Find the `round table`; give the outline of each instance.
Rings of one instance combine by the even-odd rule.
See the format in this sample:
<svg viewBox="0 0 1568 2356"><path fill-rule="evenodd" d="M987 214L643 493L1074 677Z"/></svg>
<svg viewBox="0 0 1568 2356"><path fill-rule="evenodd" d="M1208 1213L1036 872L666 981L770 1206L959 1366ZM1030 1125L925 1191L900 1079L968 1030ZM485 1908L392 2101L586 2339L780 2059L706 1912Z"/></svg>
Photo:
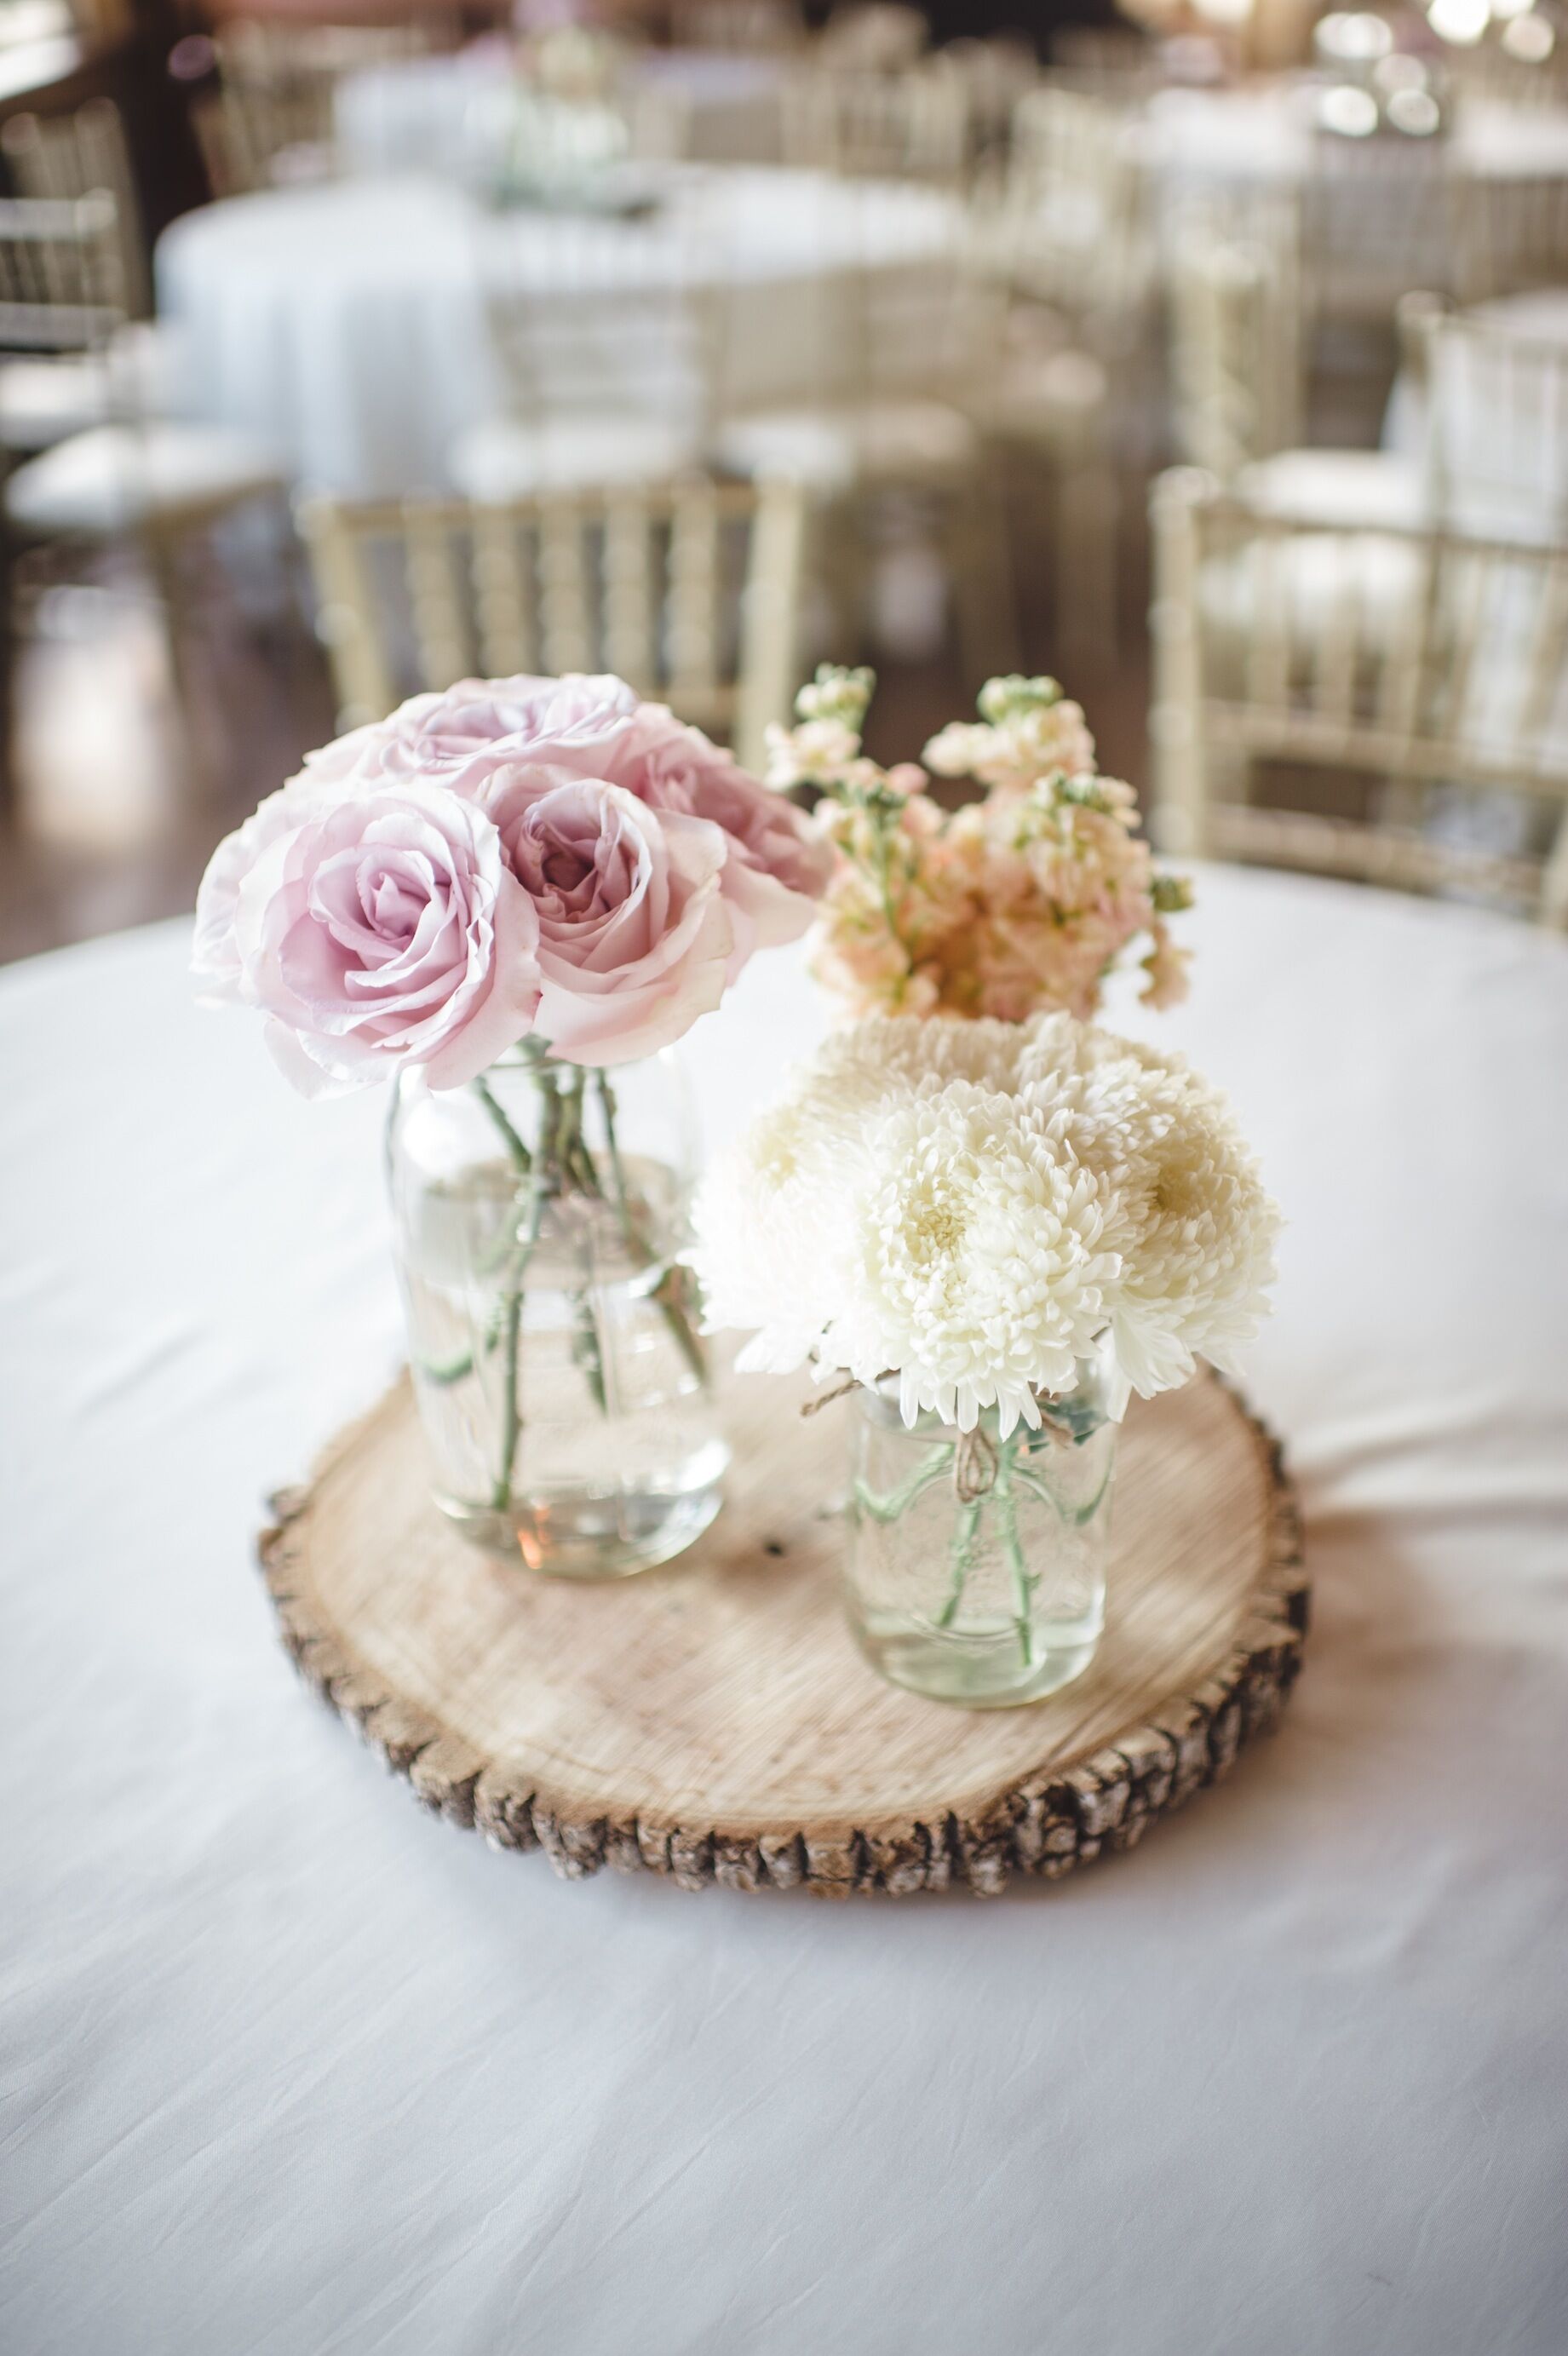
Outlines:
<svg viewBox="0 0 1568 2356"><path fill-rule="evenodd" d="M1317 1622L1284 1730L1130 1857L1003 1897L817 1903L603 1876L574 1887L424 1815L303 1688L282 1652L251 1556L263 1503L389 1375L398 1333L379 1192L378 1099L303 1104L272 1072L254 1025L192 1005L179 925L42 958L0 976L4 1546L0 1550L0 1777L13 1799L0 1860L0 2079L9 2098L0 2341L13 2349L484 2356L504 2349L777 2356L1034 2356L1056 2326L1081 2356L1557 2354L1568 2335L1562 2247L1568 1751L1568 943L1483 915L1299 879L1201 872L1190 1004L1137 1026L1186 1050L1228 1087L1288 1215L1275 1316L1253 1356L1248 1388L1286 1441L1302 1487ZM743 1117L824 1018L793 954L759 958L688 1046L712 1136Z"/></svg>
<svg viewBox="0 0 1568 2356"><path fill-rule="evenodd" d="M1302 230L1319 316L1387 325L1400 298L1413 288L1449 290L1458 274L1490 285L1517 266L1538 267L1530 251L1539 182L1568 179L1568 111L1516 108L1499 102L1463 101L1442 139L1349 138L1319 133L1313 123L1317 84L1301 76L1264 86L1224 91L1166 91L1153 99L1136 130L1163 198L1163 228L1171 243L1181 235L1181 200L1194 195L1241 205L1240 223L1266 235L1269 200L1301 198L1307 210Z"/></svg>
<svg viewBox="0 0 1568 2356"><path fill-rule="evenodd" d="M1174 183L1282 187L1350 171L1369 158L1405 158L1413 166L1423 157L1442 158L1450 173L1478 178L1568 177L1568 110L1513 107L1502 101L1462 100L1442 144L1408 141L1393 145L1321 135L1315 130L1314 107L1320 82L1304 75L1231 91L1165 89L1149 101L1141 127L1154 169Z"/></svg>
<svg viewBox="0 0 1568 2356"><path fill-rule="evenodd" d="M191 413L259 434L300 479L349 495L392 495L448 487L447 454L462 432L507 409L508 387L493 326L498 305L526 335L529 305L538 312L547 369L551 327L571 312L570 400L635 410L649 402L669 423L670 383L691 367L687 351L694 298L705 298L704 329L726 400L739 406L818 397L848 381L859 355L833 289L860 298L869 277L901 278L945 264L961 231L959 209L942 193L875 181L848 185L825 175L699 166L664 167L657 207L647 218L612 220L531 209L492 210L440 178L367 179L247 195L182 217L162 235L155 259L160 311L178 333Z"/></svg>
<svg viewBox="0 0 1568 2356"><path fill-rule="evenodd" d="M382 175L419 168L468 179L475 167L475 142L501 134L507 90L515 82L515 66L505 44L481 43L457 54L389 61L345 75L334 90L334 145L342 166L356 173ZM698 161L763 164L777 161L782 134L783 62L780 59L720 51L651 49L626 60L622 96L638 135Z"/></svg>

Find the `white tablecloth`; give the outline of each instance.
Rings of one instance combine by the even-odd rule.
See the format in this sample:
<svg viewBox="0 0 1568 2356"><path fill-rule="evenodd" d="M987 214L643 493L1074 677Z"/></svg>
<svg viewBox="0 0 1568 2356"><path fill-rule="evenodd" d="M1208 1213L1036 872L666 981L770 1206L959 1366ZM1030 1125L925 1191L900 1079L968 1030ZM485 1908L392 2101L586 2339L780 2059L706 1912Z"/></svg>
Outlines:
<svg viewBox="0 0 1568 2356"><path fill-rule="evenodd" d="M305 1107L273 1075L252 1027L190 1005L178 927L63 954L0 976L0 1350L6 1539L0 1562L0 2061L6 2199L0 2205L0 2346L72 2356L1559 2356L1568 2340L1564 1794L1568 1788L1568 945L1499 920L1309 882L1212 872L1200 878L1196 996L1157 1026L1228 1085L1289 1214L1276 1315L1253 1363L1253 1396L1288 1439L1305 1496L1317 1616L1285 1730L1136 1851L1053 1889L828 1906L603 1876L574 1887L426 1815L301 1687L277 1644L251 1552L261 1503L389 1373L397 1344L379 1193L377 1102ZM789 956L774 956L689 1043L713 1131L741 1117L820 1014Z"/></svg>
<svg viewBox="0 0 1568 2356"><path fill-rule="evenodd" d="M712 290L720 315L711 324L726 399L743 404L820 395L858 357L823 284L921 269L952 251L960 220L942 194L892 184L836 182L825 175L697 167L672 169L659 209L646 220L605 220L519 209L495 213L440 179L362 180L245 196L186 216L166 230L155 252L160 310L179 327L193 414L261 434L300 479L357 496L446 488L448 452L458 434L507 408L508 386L493 335L492 305L553 315L571 305L602 354L604 405L667 404L670 368L649 361L649 294L668 291L670 345L680 341L689 290ZM580 348L574 351L573 393L582 398Z"/></svg>
<svg viewBox="0 0 1568 2356"><path fill-rule="evenodd" d="M380 175L426 168L468 182L473 179L485 144L501 126L513 68L504 49L485 44L457 55L398 60L344 76L334 93L335 145L342 166L357 173ZM651 51L629 60L622 97L634 128L665 149L701 161L765 164L777 160L781 139L781 61L773 59L699 50Z"/></svg>

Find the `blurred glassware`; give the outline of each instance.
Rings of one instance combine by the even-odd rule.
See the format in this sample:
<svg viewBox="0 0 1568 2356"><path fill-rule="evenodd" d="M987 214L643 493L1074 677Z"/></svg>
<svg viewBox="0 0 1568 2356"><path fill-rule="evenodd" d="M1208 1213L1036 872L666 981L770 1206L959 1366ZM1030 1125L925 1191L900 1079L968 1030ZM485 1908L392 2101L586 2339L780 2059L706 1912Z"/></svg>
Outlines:
<svg viewBox="0 0 1568 2356"><path fill-rule="evenodd" d="M1334 68L1365 69L1387 56L1394 47L1393 30L1384 17L1367 12L1335 12L1323 16L1313 30L1314 57L1322 64Z"/></svg>

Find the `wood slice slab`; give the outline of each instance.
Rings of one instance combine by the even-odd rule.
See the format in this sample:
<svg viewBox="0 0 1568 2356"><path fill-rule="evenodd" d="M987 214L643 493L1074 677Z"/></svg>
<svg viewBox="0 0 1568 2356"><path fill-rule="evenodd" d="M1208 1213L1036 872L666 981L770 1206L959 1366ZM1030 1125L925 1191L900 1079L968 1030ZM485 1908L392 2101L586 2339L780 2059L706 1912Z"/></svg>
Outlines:
<svg viewBox="0 0 1568 2356"><path fill-rule="evenodd" d="M609 1866L666 1873L684 1887L806 1887L822 1894L969 1887L990 1895L1015 1871L1055 1878L1106 1850L1132 1847L1151 1821L1226 1771L1242 1743L1275 1724L1298 1667L1308 1605L1296 1514L1276 1447L1218 1377L1132 1408L1120 1445L1107 1633L1088 1673L1044 1702L976 1713L919 1698L885 1685L859 1657L842 1618L836 1584L843 1526L825 1501L843 1493L848 1405L802 1419L803 1383L748 1376L732 1387L730 1502L716 1524L677 1564L605 1585L543 1580L469 1547L429 1502L422 1447L406 1380L333 1446L308 1488L280 1499L260 1553L286 1639L303 1671L437 1810L511 1848L542 1847L569 1879Z"/></svg>

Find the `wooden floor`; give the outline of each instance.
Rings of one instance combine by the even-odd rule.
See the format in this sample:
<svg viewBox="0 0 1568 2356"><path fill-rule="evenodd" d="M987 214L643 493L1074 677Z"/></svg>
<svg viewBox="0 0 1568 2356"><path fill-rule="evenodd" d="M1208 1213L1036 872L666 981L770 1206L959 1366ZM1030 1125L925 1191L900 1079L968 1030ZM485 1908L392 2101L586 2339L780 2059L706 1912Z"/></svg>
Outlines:
<svg viewBox="0 0 1568 2356"><path fill-rule="evenodd" d="M183 705L175 694L160 610L135 574L112 567L91 581L41 589L22 615L14 680L14 809L0 832L0 962L188 910L214 843L297 768L303 752L332 735L332 701L324 663L297 600L270 583L261 614L247 611L250 584L216 570L204 582L182 640ZM1126 586L1121 653L1068 666L1057 655L1049 617L1025 625L1022 656L1028 669L1053 669L1087 707L1105 769L1144 786L1146 760L1147 656L1136 580ZM869 748L885 760L911 756L935 728L972 708L951 651L920 661L892 661L868 650L880 675Z"/></svg>

